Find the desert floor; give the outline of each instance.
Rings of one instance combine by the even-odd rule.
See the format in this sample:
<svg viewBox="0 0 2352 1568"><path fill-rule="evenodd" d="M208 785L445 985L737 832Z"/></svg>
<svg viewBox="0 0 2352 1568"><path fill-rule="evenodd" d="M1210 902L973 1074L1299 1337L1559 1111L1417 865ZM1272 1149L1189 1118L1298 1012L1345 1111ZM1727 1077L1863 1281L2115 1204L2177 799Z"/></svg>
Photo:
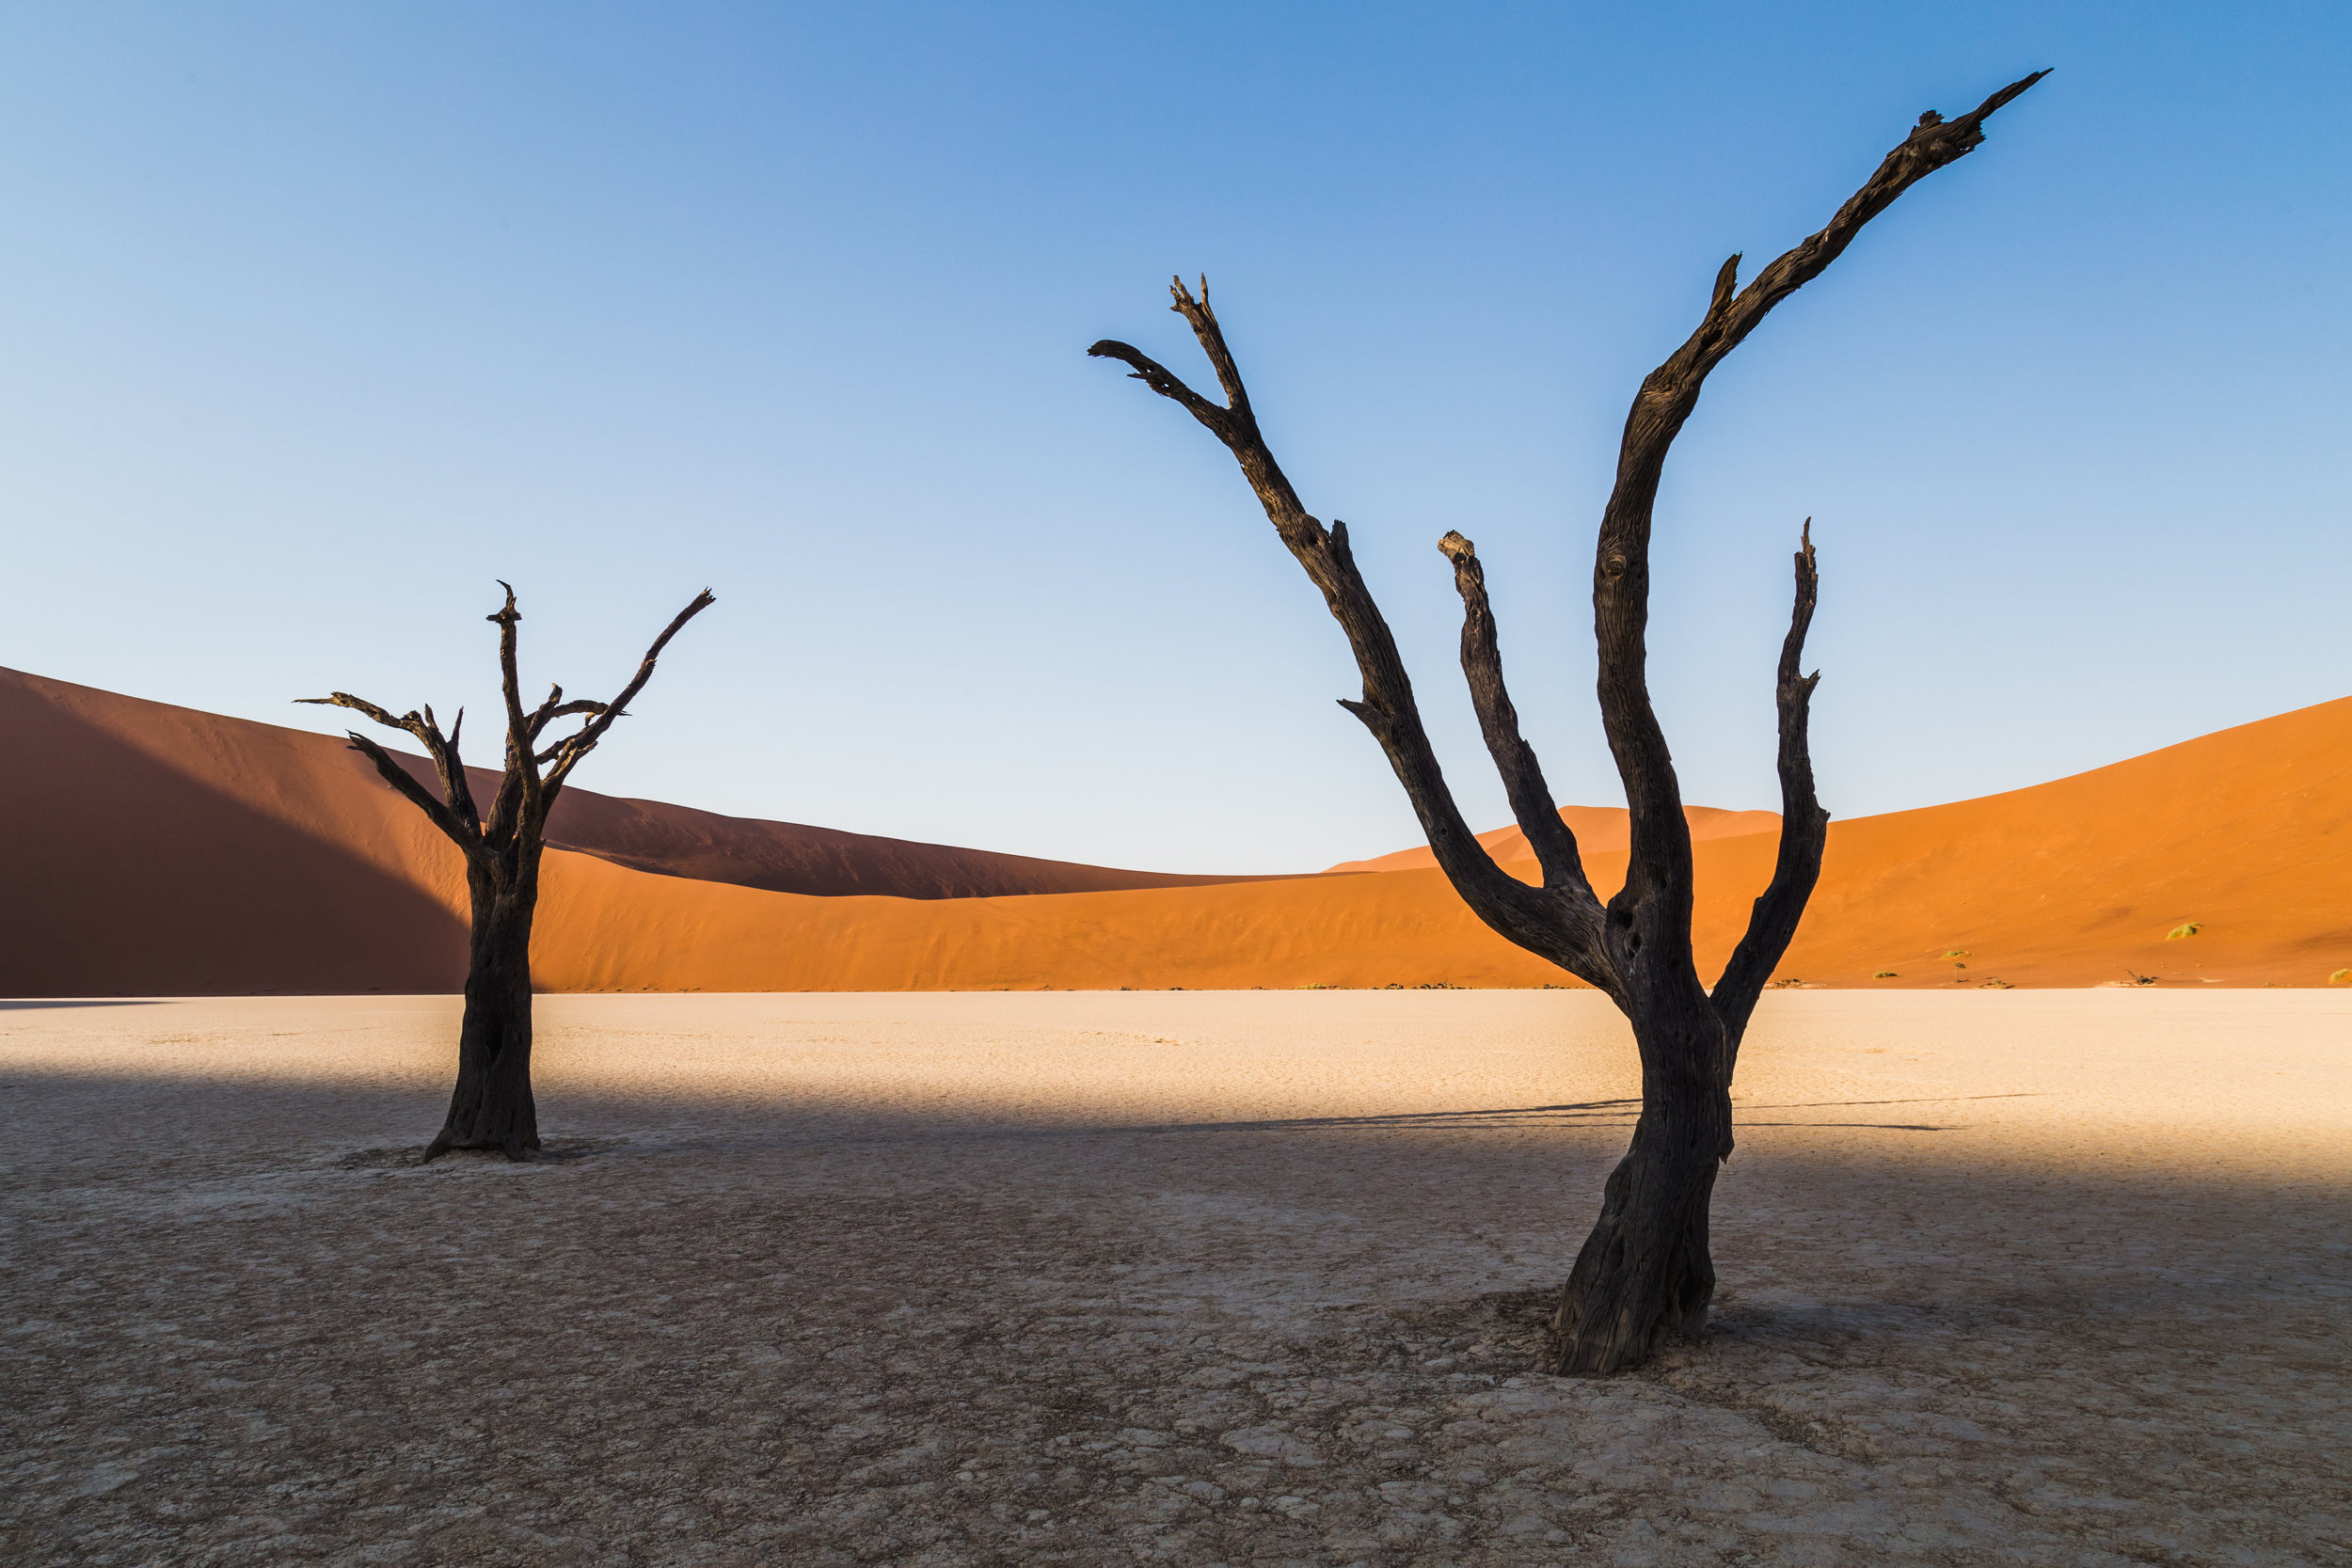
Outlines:
<svg viewBox="0 0 2352 1568"><path fill-rule="evenodd" d="M1718 1308L1709 1338L1615 1381L1559 1381L1528 1372L1541 1296L1563 1276L1629 1126L1636 1074L1624 1026L1589 992L1382 992L546 997L540 1006L539 1093L549 1160L411 1162L439 1117L458 1003L440 996L0 1004L7 1248L0 1560L47 1563L2292 1563L2352 1561L2345 1204L2352 1180L2352 997L2338 992L2013 992L1768 995L1740 1066L1740 1148L1717 1191Z"/></svg>

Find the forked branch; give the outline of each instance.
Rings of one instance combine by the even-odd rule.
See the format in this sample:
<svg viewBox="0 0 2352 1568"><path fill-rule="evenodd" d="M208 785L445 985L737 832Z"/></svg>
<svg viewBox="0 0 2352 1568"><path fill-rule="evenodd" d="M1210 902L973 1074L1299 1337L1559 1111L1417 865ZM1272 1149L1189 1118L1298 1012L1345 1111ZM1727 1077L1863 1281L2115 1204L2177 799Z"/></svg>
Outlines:
<svg viewBox="0 0 2352 1568"><path fill-rule="evenodd" d="M1558 852L1565 831L1553 812L1546 888L1532 889L1502 871L1464 820L1431 747L1393 638L1352 556L1343 522L1327 529L1306 511L1260 432L1235 359L1208 302L1205 279L1198 298L1177 278L1171 283L1172 309L1185 319L1217 375L1229 401L1220 406L1197 393L1165 367L1127 343L1107 340L1092 344L1089 355L1127 362L1136 379L1183 406L1231 449L1279 535L1316 585L1350 641L1363 682L1363 697L1342 704L1372 731L1406 792L1438 863L1470 909L1499 933L1617 996L1619 981L1600 942L1599 913L1574 865L1572 846L1565 861Z"/></svg>
<svg viewBox="0 0 2352 1568"><path fill-rule="evenodd" d="M568 774L599 741L652 677L659 657L672 639L690 620L715 602L715 596L706 588L675 617L650 645L633 677L617 697L608 704L572 704L568 709L593 715L580 730L553 749L553 765L546 780L549 792L559 790Z"/></svg>
<svg viewBox="0 0 2352 1568"><path fill-rule="evenodd" d="M455 734L444 736L427 707L421 714L413 710L397 718L378 704L338 690L326 698L295 700L304 705L333 705L358 712L382 726L410 735L423 745L447 799L437 801L382 746L359 732L346 732L352 749L365 754L391 785L420 806L440 830L470 853L479 841L480 824L458 753Z"/></svg>
<svg viewBox="0 0 2352 1568"><path fill-rule="evenodd" d="M1922 114L1916 126L1821 229L1772 261L1743 289L1735 290L1740 255L1729 257L1720 269L1706 316L1688 341L1644 383L1645 399L1656 397L1664 412L1678 404L1686 416L1708 373L1751 332L1776 305L1825 270L1848 246L1866 225L1920 180L1974 150L1983 141L1982 121L2049 74L2042 70L1995 92L1974 110L1948 122L1933 110Z"/></svg>
<svg viewBox="0 0 2352 1568"><path fill-rule="evenodd" d="M440 738L437 723L429 703L421 710L428 735L427 742L444 797L458 818L478 833L481 823L458 745L465 715L461 706L445 739Z"/></svg>
<svg viewBox="0 0 2352 1568"><path fill-rule="evenodd" d="M1627 794L1631 832L1627 882L1611 904L1614 925L1638 937L1643 961L1664 974L1688 965L1692 854L1677 781L1645 684L1651 519L1663 462L1712 369L1779 303L1835 261L1865 225L1918 181L1971 151L1983 141L1982 121L2048 74L2040 71L2003 88L1969 113L1948 122L1931 110L1822 229L1773 261L1743 289L1736 289L1739 255L1719 269L1705 319L1681 347L1645 379L1628 415L1613 492L1602 517L1594 575L1595 625L1599 657L1598 695L1606 734Z"/></svg>
<svg viewBox="0 0 2352 1568"><path fill-rule="evenodd" d="M549 723L558 719L579 714L595 714L602 711L606 705L589 700L577 700L567 703L563 700L563 687L554 684L548 696L532 715L528 726L528 733L534 742Z"/></svg>

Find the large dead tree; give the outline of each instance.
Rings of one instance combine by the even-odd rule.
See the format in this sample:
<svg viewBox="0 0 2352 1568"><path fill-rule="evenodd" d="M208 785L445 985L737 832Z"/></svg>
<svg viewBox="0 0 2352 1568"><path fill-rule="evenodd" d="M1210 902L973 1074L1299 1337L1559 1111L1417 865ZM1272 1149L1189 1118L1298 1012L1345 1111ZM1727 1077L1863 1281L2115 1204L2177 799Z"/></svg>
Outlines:
<svg viewBox="0 0 2352 1568"><path fill-rule="evenodd" d="M352 748L370 758L386 783L418 807L464 855L470 903L469 954L455 1085L444 1124L422 1157L428 1162L452 1149L494 1149L519 1161L540 1146L530 1073L532 1033L530 946L548 816L575 768L592 752L651 678L661 651L688 621L715 601L707 589L679 612L653 642L629 683L612 701L565 700L559 685L533 709L523 706L516 659L518 612L512 586L504 583L505 606L486 618L500 626L500 662L506 723L504 771L486 816L478 809L459 750L463 709L444 736L430 706L400 716L347 692L300 701L349 708L422 743L441 790L437 800L390 752L360 732L348 732ZM583 720L578 730L559 739L546 739L548 726L576 716Z"/></svg>
<svg viewBox="0 0 2352 1568"><path fill-rule="evenodd" d="M1607 1180L1600 1217L1580 1252L1549 1332L1547 1360L1557 1372L1607 1373L1644 1361L1664 1331L1699 1332L1715 1286L1708 1232L1712 1184L1733 1148L1730 1087L1739 1045L1760 993L1793 936L1819 873L1829 818L1817 799L1807 742L1808 702L1819 676L1801 673L1802 650L1818 593L1809 526L1795 558L1795 602L1776 680L1783 826L1775 873L1711 994L1695 969L1692 939L1692 849L1676 773L1645 685L1651 516L1664 460L1711 371L1775 306L1827 267L1867 224L1915 182L1980 145L1982 121L2046 74L2037 71L1952 121L1930 111L1826 226L1738 288L1739 254L1722 264L1701 325L1642 385L1625 426L1613 490L1601 518L1593 584L1600 710L1631 815L1627 880L1605 905L1596 895L1507 693L1482 568L1470 540L1451 531L1440 541L1466 610L1460 655L1485 739L1542 873L1540 887L1504 874L1475 838L1445 784L1393 639L1353 559L1343 522L1326 527L1306 511L1265 442L1203 282L1198 298L1178 278L1170 293L1217 375L1226 402L1213 403L1130 344L1104 340L1089 352L1125 362L1151 389L1176 402L1231 449L1282 541L1306 570L1349 639L1365 683L1361 701L1342 701L1377 739L1414 806L1438 862L1470 908L1497 932L1607 993L1630 1020L1643 1069L1643 1106L1629 1151Z"/></svg>

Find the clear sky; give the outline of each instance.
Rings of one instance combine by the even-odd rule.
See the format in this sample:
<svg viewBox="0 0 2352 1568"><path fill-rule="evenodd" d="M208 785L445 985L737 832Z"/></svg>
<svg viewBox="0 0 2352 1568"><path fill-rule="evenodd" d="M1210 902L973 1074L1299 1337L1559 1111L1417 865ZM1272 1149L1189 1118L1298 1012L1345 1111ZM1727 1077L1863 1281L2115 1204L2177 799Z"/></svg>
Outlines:
<svg viewBox="0 0 2352 1568"><path fill-rule="evenodd" d="M78 1L0 12L0 664L284 725L339 726L288 700L342 687L388 704L494 708L493 577L522 591L527 677L601 695L696 588L719 593L580 782L730 812L1107 863L1200 870L1307 869L1419 838L1375 745L1331 700L1358 689L1342 636L1207 433L1083 349L1117 336L1207 380L1163 292L1170 271L1206 272L1270 437L1313 512L1346 518L1472 822L1507 820L1454 662L1459 609L1435 539L1458 527L1486 560L1519 708L1563 801L1620 802L1593 709L1589 554L1625 409L1642 376L1689 333L1729 251L1757 265L1818 227L1927 107L1955 114L2032 68L2056 73L1994 120L1984 148L1915 189L1719 370L1674 454L1659 512L1652 679L1691 801L1774 806L1771 688L1798 523L1811 514L1823 566L1815 746L1826 804L1849 816L2018 787L2352 690L2349 8L2342 5L666 5L132 6Z"/></svg>

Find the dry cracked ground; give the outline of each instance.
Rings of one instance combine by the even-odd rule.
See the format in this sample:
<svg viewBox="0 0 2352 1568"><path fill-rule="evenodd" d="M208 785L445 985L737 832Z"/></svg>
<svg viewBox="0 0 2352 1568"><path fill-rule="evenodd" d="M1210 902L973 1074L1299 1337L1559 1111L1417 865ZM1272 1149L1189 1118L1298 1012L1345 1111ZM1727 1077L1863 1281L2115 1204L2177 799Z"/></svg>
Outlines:
<svg viewBox="0 0 2352 1568"><path fill-rule="evenodd" d="M1631 1377L1564 1382L1530 1370L1543 1293L1564 1274L1628 1126L1636 1080L1624 1030L1590 994L1337 993L543 998L540 1162L412 1161L437 1118L456 1005L450 998L281 998L0 1006L7 1291L0 1560L41 1564L2277 1564L2352 1562L2345 1329L2352 998L2328 993L1774 993L1742 1059L1740 1146L1716 1199L1721 1299L1710 1334Z"/></svg>

